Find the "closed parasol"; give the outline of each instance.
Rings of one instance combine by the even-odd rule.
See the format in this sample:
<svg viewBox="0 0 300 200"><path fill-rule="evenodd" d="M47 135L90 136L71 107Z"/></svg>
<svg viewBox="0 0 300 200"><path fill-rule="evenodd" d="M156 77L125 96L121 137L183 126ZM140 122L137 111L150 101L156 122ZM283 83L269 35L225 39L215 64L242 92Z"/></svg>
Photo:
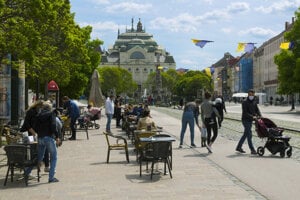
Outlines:
<svg viewBox="0 0 300 200"><path fill-rule="evenodd" d="M99 79L99 74L97 70L95 69L92 75L91 80L91 87L89 97L89 104L93 104L91 105L95 107L100 107L104 105L104 100L105 100L101 90Z"/></svg>

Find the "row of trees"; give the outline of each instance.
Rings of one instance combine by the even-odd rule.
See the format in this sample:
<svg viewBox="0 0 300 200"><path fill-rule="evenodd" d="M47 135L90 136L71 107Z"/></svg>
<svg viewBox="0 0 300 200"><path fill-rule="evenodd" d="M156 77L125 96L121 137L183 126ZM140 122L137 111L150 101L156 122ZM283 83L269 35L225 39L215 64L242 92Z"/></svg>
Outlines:
<svg viewBox="0 0 300 200"><path fill-rule="evenodd" d="M161 72L163 89L170 92L171 93L173 97L169 97L178 100L181 98L185 98L187 101L191 101L195 99L195 98L199 98L199 91L213 91L213 85L211 77L200 71L189 71L186 73L182 74L173 69L170 69L164 72ZM155 73L151 73L153 74L150 74L146 83L151 92L156 90L156 80Z"/></svg>
<svg viewBox="0 0 300 200"><path fill-rule="evenodd" d="M68 95L74 98L78 97L86 91L89 80L93 71L99 64L101 56L98 50L99 46L103 43L101 40L91 40L90 36L92 31L91 26L81 27L75 23L74 15L70 10L70 0L0 0L0 64L7 62L6 57L10 54L12 58L12 67L17 67L19 61L25 61L26 65L26 75L30 88L35 89L36 81L38 80L42 88L52 79L56 81L64 95Z"/></svg>

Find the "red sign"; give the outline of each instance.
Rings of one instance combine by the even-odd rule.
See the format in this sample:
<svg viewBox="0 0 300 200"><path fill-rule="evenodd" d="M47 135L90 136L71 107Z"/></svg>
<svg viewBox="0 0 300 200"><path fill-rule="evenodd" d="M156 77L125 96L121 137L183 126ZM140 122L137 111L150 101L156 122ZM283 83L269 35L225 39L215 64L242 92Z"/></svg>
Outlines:
<svg viewBox="0 0 300 200"><path fill-rule="evenodd" d="M54 80L51 80L48 84L48 88L47 86L48 90L49 91L58 91L59 89L58 85L57 84Z"/></svg>

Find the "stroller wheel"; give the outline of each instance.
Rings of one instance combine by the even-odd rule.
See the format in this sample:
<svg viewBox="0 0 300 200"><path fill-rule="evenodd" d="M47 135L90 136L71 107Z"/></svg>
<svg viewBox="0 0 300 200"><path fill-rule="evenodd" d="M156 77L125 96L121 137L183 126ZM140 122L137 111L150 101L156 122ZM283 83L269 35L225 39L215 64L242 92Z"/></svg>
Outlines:
<svg viewBox="0 0 300 200"><path fill-rule="evenodd" d="M281 150L280 153L280 157L283 158L285 157L285 150Z"/></svg>
<svg viewBox="0 0 300 200"><path fill-rule="evenodd" d="M95 124L95 129L99 129L100 127L100 125L99 124Z"/></svg>
<svg viewBox="0 0 300 200"><path fill-rule="evenodd" d="M257 148L257 152L259 156L263 156L264 154L264 147L261 146Z"/></svg>
<svg viewBox="0 0 300 200"><path fill-rule="evenodd" d="M289 156L289 159L292 155L292 147L290 146L287 151L286 153L288 158Z"/></svg>

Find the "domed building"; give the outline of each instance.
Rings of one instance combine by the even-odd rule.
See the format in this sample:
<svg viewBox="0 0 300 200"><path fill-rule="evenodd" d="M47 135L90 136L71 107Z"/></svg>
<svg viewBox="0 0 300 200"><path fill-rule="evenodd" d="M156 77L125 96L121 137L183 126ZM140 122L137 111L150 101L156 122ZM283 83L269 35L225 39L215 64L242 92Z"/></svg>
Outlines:
<svg viewBox="0 0 300 200"><path fill-rule="evenodd" d="M138 86L138 93L142 94L145 88L144 84L149 74L156 71L158 66L162 66L164 70L165 69L176 69L176 64L172 55L168 52L153 39L153 35L146 33L145 28L144 30L140 18L138 22L135 30L134 27L134 22L132 18L131 29L126 29L126 33L121 33L118 30L118 36L113 46L103 53L101 62L99 67L108 66L112 66L121 67L128 70L132 75L133 79L137 82Z"/></svg>

